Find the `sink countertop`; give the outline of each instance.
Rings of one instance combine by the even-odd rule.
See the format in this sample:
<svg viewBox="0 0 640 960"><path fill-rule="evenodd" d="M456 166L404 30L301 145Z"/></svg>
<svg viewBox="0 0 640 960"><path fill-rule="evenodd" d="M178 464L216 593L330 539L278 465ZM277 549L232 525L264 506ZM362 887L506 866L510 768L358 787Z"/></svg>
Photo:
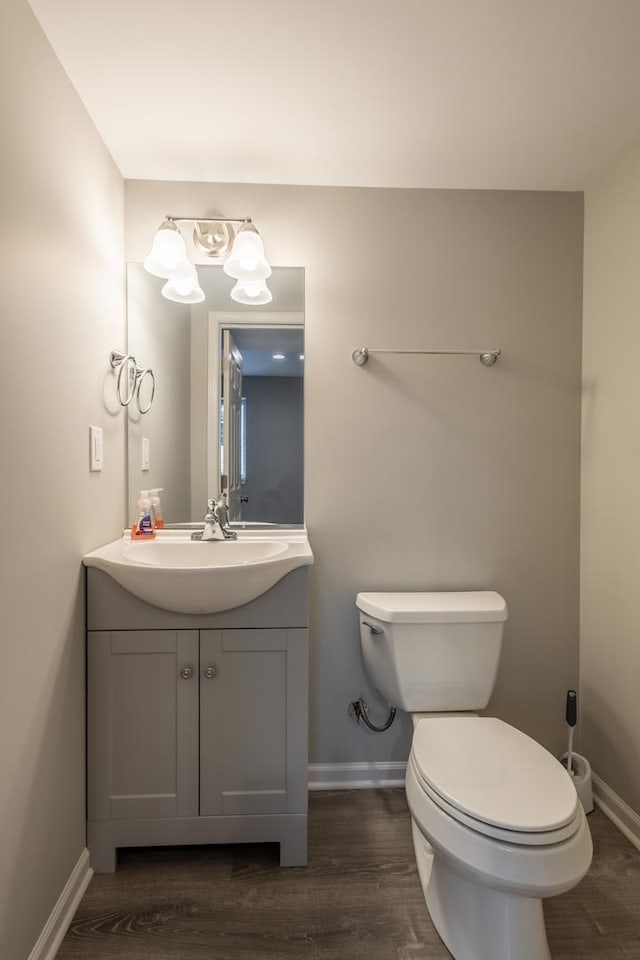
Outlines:
<svg viewBox="0 0 640 960"><path fill-rule="evenodd" d="M218 541L191 541L191 529L157 530L155 538L147 541L133 540L128 529L120 538L83 556L84 566L101 569L136 597L161 608L184 613L213 613L243 605L263 594L293 569L314 563L305 528L290 529L269 528L265 529L238 530L238 540Z"/></svg>

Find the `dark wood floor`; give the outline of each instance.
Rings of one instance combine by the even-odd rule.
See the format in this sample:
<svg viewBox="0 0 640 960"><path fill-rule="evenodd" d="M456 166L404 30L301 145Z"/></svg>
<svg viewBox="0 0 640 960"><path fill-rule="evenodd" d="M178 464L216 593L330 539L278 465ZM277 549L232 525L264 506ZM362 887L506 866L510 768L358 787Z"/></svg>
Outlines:
<svg viewBox="0 0 640 960"><path fill-rule="evenodd" d="M117 873L94 877L56 960L278 960L450 960L427 915L415 866L404 790L340 791L311 794L309 866L305 868L279 868L277 845L154 849L121 851ZM594 840L595 856L589 876L572 892L545 902L548 934L554 960L640 960L640 855L598 810L588 818Z"/></svg>

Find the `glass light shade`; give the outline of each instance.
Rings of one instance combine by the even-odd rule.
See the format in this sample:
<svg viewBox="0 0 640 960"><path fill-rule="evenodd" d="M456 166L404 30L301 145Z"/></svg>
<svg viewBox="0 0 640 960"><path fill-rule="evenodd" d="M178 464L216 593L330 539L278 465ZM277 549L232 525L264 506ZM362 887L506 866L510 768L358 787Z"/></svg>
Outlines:
<svg viewBox="0 0 640 960"><path fill-rule="evenodd" d="M153 240L151 251L145 259L143 264L145 269L154 276L171 279L187 260L185 243L181 233L175 224L167 219L157 230Z"/></svg>
<svg viewBox="0 0 640 960"><path fill-rule="evenodd" d="M246 281L239 280L231 291L230 295L233 300L242 304L249 305L262 305L271 302L273 298L271 291L267 288L266 280Z"/></svg>
<svg viewBox="0 0 640 960"><path fill-rule="evenodd" d="M182 275L171 279L162 287L161 293L167 299L180 303L197 303L201 302L205 299L205 295L199 285L196 268L187 261L189 271L183 271Z"/></svg>
<svg viewBox="0 0 640 960"><path fill-rule="evenodd" d="M241 281L251 281L266 280L271 274L271 268L264 255L264 249L262 241L258 232L252 224L244 224L236 234L231 254L225 262L223 268L224 272L235 279Z"/></svg>

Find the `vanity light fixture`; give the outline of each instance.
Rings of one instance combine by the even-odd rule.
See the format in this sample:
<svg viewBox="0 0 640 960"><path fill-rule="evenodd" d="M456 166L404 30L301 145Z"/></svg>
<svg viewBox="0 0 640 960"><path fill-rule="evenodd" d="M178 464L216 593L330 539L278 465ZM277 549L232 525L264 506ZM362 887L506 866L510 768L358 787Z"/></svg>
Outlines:
<svg viewBox="0 0 640 960"><path fill-rule="evenodd" d="M256 228L250 221L245 221L237 232L230 255L224 264L223 269L227 275L245 283L260 281L265 281L273 273L265 257L262 240Z"/></svg>
<svg viewBox="0 0 640 960"><path fill-rule="evenodd" d="M231 299L246 305L268 304L273 298L266 282L272 271L265 257L262 239L250 218L239 219L217 218L187 218L168 215L156 232L151 251L144 261L144 267L148 272L168 280L160 292L168 299L184 303L201 303L205 296L199 285L195 265L188 259L184 240L178 224L183 223L194 224L193 243L198 252L213 258L227 258L223 267L225 273L238 281L231 291Z"/></svg>
<svg viewBox="0 0 640 960"><path fill-rule="evenodd" d="M168 279L172 278L184 265L187 261L186 248L181 232L171 218L166 218L155 233L151 250L143 262L144 268L150 273L155 276Z"/></svg>

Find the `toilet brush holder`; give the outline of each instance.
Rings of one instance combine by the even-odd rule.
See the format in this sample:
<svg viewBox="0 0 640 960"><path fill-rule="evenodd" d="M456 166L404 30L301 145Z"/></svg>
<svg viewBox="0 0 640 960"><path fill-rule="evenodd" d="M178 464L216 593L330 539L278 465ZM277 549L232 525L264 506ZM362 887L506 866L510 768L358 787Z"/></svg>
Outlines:
<svg viewBox="0 0 640 960"><path fill-rule="evenodd" d="M572 778L580 801L583 807L585 814L591 813L594 808L593 802L592 779L591 767L588 760L584 757L576 753L572 753ZM559 760L567 768L567 753L565 752Z"/></svg>

